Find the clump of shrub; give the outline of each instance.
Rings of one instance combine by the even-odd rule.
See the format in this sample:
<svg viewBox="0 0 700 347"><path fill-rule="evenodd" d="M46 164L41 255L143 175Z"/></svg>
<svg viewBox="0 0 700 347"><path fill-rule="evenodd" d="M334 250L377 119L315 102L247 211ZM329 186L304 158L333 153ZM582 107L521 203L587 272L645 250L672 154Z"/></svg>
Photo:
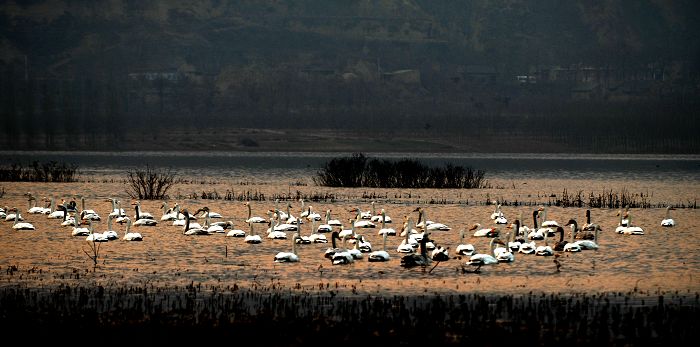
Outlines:
<svg viewBox="0 0 700 347"><path fill-rule="evenodd" d="M19 181L28 182L75 182L77 179L78 166L75 164L60 163L56 161L51 161L44 163L40 163L34 160L28 167L20 163L13 163L9 166L0 167L0 181L19 182Z"/></svg>
<svg viewBox="0 0 700 347"><path fill-rule="evenodd" d="M391 188L483 188L487 183L484 179L484 171L447 164L442 167L429 167L415 160L403 159L397 161L374 159L368 159L363 153L356 153L349 157L335 158L326 163L322 169L318 171L313 180L317 185L335 187L358 187Z"/></svg>
<svg viewBox="0 0 700 347"><path fill-rule="evenodd" d="M144 169L127 170L127 184L126 193L133 199L144 199L148 200L163 199L167 198L167 192L174 183L176 176L171 169L155 169L148 166Z"/></svg>

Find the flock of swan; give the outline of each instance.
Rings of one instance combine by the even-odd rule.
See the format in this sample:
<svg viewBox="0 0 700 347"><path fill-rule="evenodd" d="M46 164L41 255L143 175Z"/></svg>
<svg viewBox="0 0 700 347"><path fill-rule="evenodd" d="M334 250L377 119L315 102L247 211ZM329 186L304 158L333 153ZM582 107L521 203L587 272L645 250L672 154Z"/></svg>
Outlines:
<svg viewBox="0 0 700 347"><path fill-rule="evenodd" d="M57 204L55 198L45 199L46 207L37 206L37 198L27 192L29 204L27 214L44 214L50 219L60 220L60 225L72 228L71 235L85 237L86 241L103 242L119 239L119 233L113 229L113 223L126 224L122 241L143 241L143 236L130 228L155 226L161 223L170 223L185 235L209 235L222 233L229 237L243 238L245 243L258 244L263 242L263 237L273 240L291 240L290 250L277 253L273 262L282 263L300 262L297 245L315 243L332 243L323 254L334 265L350 264L365 257L371 262L389 261L391 256L387 249L387 238L398 235L401 241L394 251L400 255L400 265L407 268L450 260L449 247L437 244L430 234L453 230L448 225L428 219L425 207L412 210L418 214L416 220L411 216L405 216L401 227L397 230L391 227L392 220L384 208L377 212L373 201L370 210L364 211L357 207L349 210L356 216L345 223L331 217L332 210L328 208L322 216L301 200L302 210L296 217L291 211L292 205L287 203L285 212L279 208L279 200L275 200L274 207L268 210L266 217L253 215L250 203L245 201L248 213L245 223L248 230L236 229L232 221L213 221L224 217L205 206L192 212L176 203L171 208L166 201L161 205L162 215L158 218L142 209L139 200L131 202L135 213L129 217L118 199L109 198L112 207L107 216L107 230L96 232L93 223L101 220L99 213L86 207L85 197L80 199L80 205L74 200ZM473 244L464 242L467 232L463 227L459 232L460 242L454 249L458 256L468 257L465 265L475 266L477 272L482 266L515 261L515 254L533 254L537 256L551 256L558 252L575 252L598 249L598 233L603 229L591 220L590 210L586 210L586 222L580 226L574 218L561 226L557 221L548 219L546 207L539 207L532 212L532 227L527 226L522 215L510 223L501 209L501 205L497 204L490 217L494 225L486 226L476 223L467 229L472 236L490 238L488 251L478 252ZM632 213L626 208L618 212L620 219L615 233L626 235L644 235L643 228L632 223ZM0 208L0 218L13 223L13 230L36 230L32 224L24 221L18 208ZM364 235L367 230L375 230L382 239L382 248L376 251ZM672 206L668 206L660 225L664 227L674 227L675 222L671 215ZM307 235L303 232L301 226L306 223L312 224ZM256 230L256 224L266 229L262 236Z"/></svg>

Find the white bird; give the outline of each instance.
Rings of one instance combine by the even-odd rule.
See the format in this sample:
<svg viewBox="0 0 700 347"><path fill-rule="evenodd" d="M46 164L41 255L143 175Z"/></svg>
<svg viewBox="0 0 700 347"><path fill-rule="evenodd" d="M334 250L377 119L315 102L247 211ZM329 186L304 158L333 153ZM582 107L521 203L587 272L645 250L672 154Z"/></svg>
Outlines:
<svg viewBox="0 0 700 347"><path fill-rule="evenodd" d="M354 263L355 258L354 257L345 246L345 241L347 237L343 238L343 248L336 248L335 240L340 236L335 232L333 232L332 235L333 249L326 250L325 256L331 259L331 263L334 265L345 265Z"/></svg>
<svg viewBox="0 0 700 347"><path fill-rule="evenodd" d="M202 228L204 227L198 226L192 227L190 222L189 213L187 209L183 209L183 213L185 217L185 225L183 228L183 234L186 235L212 235L207 231L209 230Z"/></svg>
<svg viewBox="0 0 700 347"><path fill-rule="evenodd" d="M91 233L88 227L80 227L80 222L79 218L74 218L73 220L73 224L74 226L72 230L72 236L87 236Z"/></svg>
<svg viewBox="0 0 700 347"><path fill-rule="evenodd" d="M287 235L285 230L287 230L287 224L280 224L279 216L274 225L272 223L274 219L270 219L269 223L269 227L267 230L267 238L272 239L287 239ZM290 231L298 231L298 227L295 225L296 229Z"/></svg>
<svg viewBox="0 0 700 347"><path fill-rule="evenodd" d="M377 250L373 251L368 254L368 262L380 262L387 261L391 258L389 254L386 250L387 235L385 232L383 235L382 233L383 243L382 250Z"/></svg>
<svg viewBox="0 0 700 347"><path fill-rule="evenodd" d="M86 238L86 241L95 242L105 242L109 241L109 239L101 233L96 233L94 232L92 220L88 219L89 227L89 234Z"/></svg>
<svg viewBox="0 0 700 347"><path fill-rule="evenodd" d="M571 229L571 236L570 241L566 244L564 245L563 250L565 252L579 252L582 250L581 249L580 245L575 242L574 241L575 234L576 230L575 231L576 226L573 224L570 225Z"/></svg>
<svg viewBox="0 0 700 347"><path fill-rule="evenodd" d="M476 266L478 271L481 266L497 264L498 261L493 254L494 247L496 238L492 238L489 245L489 249L492 253L479 253L472 255L466 264L472 266Z"/></svg>
<svg viewBox="0 0 700 347"><path fill-rule="evenodd" d="M110 215L115 218L123 217L127 216L126 215L125 211L121 208L120 204L117 199L112 198L108 198L107 201L111 202L112 208L111 212L107 215Z"/></svg>
<svg viewBox="0 0 700 347"><path fill-rule="evenodd" d="M108 230L102 232L102 235L109 240L115 240L119 238L118 233L114 230L113 229L112 221L114 217L112 215L108 215L108 219L107 222L108 226Z"/></svg>
<svg viewBox="0 0 700 347"><path fill-rule="evenodd" d="M10 222L21 221L25 220L24 219L17 208L14 208L7 211L8 212L5 217L5 221ZM14 211L13 213L9 213L10 211Z"/></svg>
<svg viewBox="0 0 700 347"><path fill-rule="evenodd" d="M397 248L397 253L414 253L416 249L419 245L415 238L412 239L410 236L415 234L410 231L413 230L413 220L409 217L405 224L405 230L401 233L405 237L402 241Z"/></svg>
<svg viewBox="0 0 700 347"><path fill-rule="evenodd" d="M35 228L31 223L25 222L20 222L19 217L19 213L18 209L15 208L14 220L13 227L14 230L35 230Z"/></svg>
<svg viewBox="0 0 700 347"><path fill-rule="evenodd" d="M386 217L386 213L384 209L382 209L380 213L380 217L379 222L381 222L381 228L378 233L378 235L389 235L393 236L396 235L396 230L392 228L387 228L386 225L387 221Z"/></svg>
<svg viewBox="0 0 700 347"><path fill-rule="evenodd" d="M79 214L81 219L86 220L90 220L97 221L101 220L99 214L95 211L91 209L86 209L85 197L81 197L81 213Z"/></svg>
<svg viewBox="0 0 700 347"><path fill-rule="evenodd" d="M499 240L498 242L500 242L503 247L502 251L498 253L495 253L495 258L496 258L498 262L514 262L515 258L513 253L511 249L507 246L507 243L509 239L510 233L506 233L506 241Z"/></svg>
<svg viewBox="0 0 700 347"><path fill-rule="evenodd" d="M475 250L475 248L472 243L466 244L464 243L464 239L465 233L464 229L460 229L460 243L457 247L456 249L456 253L460 255L470 256L474 254Z"/></svg>
<svg viewBox="0 0 700 347"><path fill-rule="evenodd" d="M247 201L246 203L245 201L246 208L247 206L248 214L247 219L244 221L247 223L265 223L269 222L265 218L258 216L253 216L252 212L252 208L249 201Z"/></svg>
<svg viewBox="0 0 700 347"><path fill-rule="evenodd" d="M602 231L602 227L598 224L594 223L591 222L591 213L590 209L586 209L586 223L582 226L581 230L584 231L592 231L590 232L597 231Z"/></svg>
<svg viewBox="0 0 700 347"><path fill-rule="evenodd" d="M140 219L155 219L151 213L145 212L142 211L140 201L137 200L131 203L135 206L135 214L134 218L137 222ZM135 222L134 225L136 225Z"/></svg>
<svg viewBox="0 0 700 347"><path fill-rule="evenodd" d="M520 233L520 220L516 219L514 223L509 226L509 228L513 229L514 235L512 241L507 241L507 246L511 251L515 252L519 251L521 244L526 241L524 237Z"/></svg>
<svg viewBox="0 0 700 347"><path fill-rule="evenodd" d="M626 229L627 225L627 221L626 216L623 212L621 208L620 210L618 210L617 214L620 218L618 225L615 230L616 233L621 234Z"/></svg>
<svg viewBox="0 0 700 347"><path fill-rule="evenodd" d="M333 211L329 209L328 211L329 217L328 215L329 220L328 220L327 224L333 227L341 227L344 225L337 219L335 219L331 217L331 212Z"/></svg>
<svg viewBox="0 0 700 347"><path fill-rule="evenodd" d="M408 268L419 266L426 266L432 263L432 259L427 256L427 251L426 244L428 240L428 237L423 237L421 240L419 245L420 253L415 253L409 254L402 256L400 262L400 266Z"/></svg>
<svg viewBox="0 0 700 347"><path fill-rule="evenodd" d="M540 256L550 256L554 255L554 251L552 247L548 245L549 234L545 234L544 241L544 245L537 246L535 250L535 255Z"/></svg>
<svg viewBox="0 0 700 347"><path fill-rule="evenodd" d="M621 234L628 235L643 235L645 234L643 228L636 226L632 223L632 216L630 212L628 212L627 215L627 225L621 233Z"/></svg>
<svg viewBox="0 0 700 347"><path fill-rule="evenodd" d="M282 263L299 262L299 258L296 252L296 247L297 241L300 237L299 233L295 233L292 238L292 248L291 252L286 252L282 251L277 253L274 258L274 262L278 263Z"/></svg>
<svg viewBox="0 0 700 347"><path fill-rule="evenodd" d="M130 219L126 221L126 225L125 234L123 238L123 240L128 241L142 241L143 237L140 233L136 232L131 232L130 230L132 223Z"/></svg>
<svg viewBox="0 0 700 347"><path fill-rule="evenodd" d="M251 244L259 244L263 241L259 234L258 236L256 233L254 229L254 225L257 223L248 223L249 225L249 234L245 236L244 241L245 242Z"/></svg>
<svg viewBox="0 0 700 347"><path fill-rule="evenodd" d="M499 236L500 232L498 228L496 227L489 227L481 228L481 224L479 223L474 223L471 228L470 226L470 231L474 231L473 236L476 237L486 237L493 238Z"/></svg>
<svg viewBox="0 0 700 347"><path fill-rule="evenodd" d="M442 223L435 222L428 220L427 215L426 217L425 209L419 206L415 211L419 212L418 222L416 223L416 227L426 230L435 231L448 231L452 229L446 225Z"/></svg>
<svg viewBox="0 0 700 347"><path fill-rule="evenodd" d="M320 224L316 230L317 233L321 233L332 232L334 227L329 224L330 218L330 210L326 210L325 217L325 222L326 223Z"/></svg>
<svg viewBox="0 0 700 347"><path fill-rule="evenodd" d="M576 244L578 244L581 250L595 250L599 248L598 244L597 243L598 234L599 230L595 230L593 239L583 239L575 241ZM574 238L576 238L576 234L580 233L579 232L576 228L575 224L572 232L574 232Z"/></svg>
<svg viewBox="0 0 700 347"><path fill-rule="evenodd" d="M324 253L324 257L332 260L332 256L337 252L341 252L345 250L338 247L337 248L336 239L340 239L338 231L332 231L331 236L331 240L332 246L326 249Z"/></svg>
<svg viewBox="0 0 700 347"><path fill-rule="evenodd" d="M231 222L231 230L225 235L228 237L244 237L246 236L246 232L241 229L234 229L233 226L233 222ZM253 223L248 223L251 224Z"/></svg>
<svg viewBox="0 0 700 347"><path fill-rule="evenodd" d="M491 219L494 220L500 217L504 216L501 210L501 204L499 204L497 203L495 207L494 211L490 216Z"/></svg>
<svg viewBox="0 0 700 347"><path fill-rule="evenodd" d="M507 219L501 210L501 204L497 204L496 208L492 214L491 215L491 219L493 219L496 224L507 224Z"/></svg>
<svg viewBox="0 0 700 347"><path fill-rule="evenodd" d="M327 243L328 241L326 237L323 233L319 232L320 228L316 228L316 222L317 221L313 220L311 221L312 227L311 225L312 234L309 235L309 239L314 243Z"/></svg>
<svg viewBox="0 0 700 347"><path fill-rule="evenodd" d="M24 194L29 196L28 200L29 206L27 212L31 214L49 214L51 211L49 206L45 207L39 206L37 206L37 202L36 197L35 197L30 193L26 193L28 194Z"/></svg>
<svg viewBox="0 0 700 347"><path fill-rule="evenodd" d="M384 209L381 209L380 213L378 214L375 213L375 202L372 202L371 205L372 207L371 212L372 216L370 219L371 222L377 223L381 222L383 218L385 223L392 223L392 221L391 217L387 216ZM384 212L384 215L382 215L382 212Z"/></svg>
<svg viewBox="0 0 700 347"><path fill-rule="evenodd" d="M170 208L168 208L168 204L167 202L163 202L161 206L163 213L160 220L163 221L172 221L178 219L178 211L174 208L176 207Z"/></svg>
<svg viewBox="0 0 700 347"><path fill-rule="evenodd" d="M358 228L374 228L377 226L372 222L370 221L371 215L366 218L362 215L366 212L362 212L359 208L355 208L350 212L356 212L356 219L354 223L354 226Z"/></svg>
<svg viewBox="0 0 700 347"><path fill-rule="evenodd" d="M62 210L57 208L55 202L55 198L52 197L50 200L51 200L50 205L51 211L47 217L49 219L64 219L65 209Z"/></svg>
<svg viewBox="0 0 700 347"><path fill-rule="evenodd" d="M666 227L671 227L675 226L675 222L670 213L671 210L675 210L675 208L669 205L666 209L666 214L664 218L661 222L661 226Z"/></svg>
<svg viewBox="0 0 700 347"><path fill-rule="evenodd" d="M560 226L558 222L554 220L551 220L547 219L547 208L543 206L539 209L541 212L542 217L542 221L541 226L546 228L547 227L551 227L555 228L558 226ZM554 229L552 229L550 234L554 234Z"/></svg>
<svg viewBox="0 0 700 347"><path fill-rule="evenodd" d="M354 259L361 259L363 258L363 254L359 248L359 240L355 239L355 242L353 248L347 248L346 246L347 252L349 252ZM347 241L350 237L347 237L343 238L343 244L346 245Z"/></svg>
<svg viewBox="0 0 700 347"><path fill-rule="evenodd" d="M540 227L538 221L540 214L540 210L535 210L533 213L533 220L534 226L528 234L527 238L530 240L542 240L549 235L550 228Z"/></svg>

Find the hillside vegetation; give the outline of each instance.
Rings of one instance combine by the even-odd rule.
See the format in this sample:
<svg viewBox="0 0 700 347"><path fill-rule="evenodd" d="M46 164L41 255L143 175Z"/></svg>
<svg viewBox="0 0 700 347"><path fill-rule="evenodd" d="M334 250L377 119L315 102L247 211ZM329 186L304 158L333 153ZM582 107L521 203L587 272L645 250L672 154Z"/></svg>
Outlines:
<svg viewBox="0 0 700 347"><path fill-rule="evenodd" d="M472 1L385 0L367 1L126 1L88 2L35 0L6 2L0 6L0 84L3 119L1 147L10 148L102 149L117 146L128 138L148 144L175 133L191 135L213 127L223 132L240 133L239 129L317 129L377 138L446 138L464 142L482 136L516 143L540 134L546 143L563 144L579 151L612 152L698 152L697 124L700 48L700 5L693 1L623 0L577 1L476 0ZM235 144L244 141L243 137L224 141Z"/></svg>

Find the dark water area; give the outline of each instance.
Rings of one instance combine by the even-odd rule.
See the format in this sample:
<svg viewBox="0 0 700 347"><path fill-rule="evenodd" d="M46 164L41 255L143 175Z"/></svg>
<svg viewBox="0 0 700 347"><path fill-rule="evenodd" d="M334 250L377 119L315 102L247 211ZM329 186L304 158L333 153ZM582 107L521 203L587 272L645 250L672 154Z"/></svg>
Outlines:
<svg viewBox="0 0 700 347"><path fill-rule="evenodd" d="M456 165L484 171L487 178L514 179L536 178L605 179L664 180L680 181L700 179L700 155L643 155L545 154L508 154L502 153L480 154L408 153L366 153L367 158L391 160L410 159L419 161L429 166ZM235 178L253 175L313 175L329 161L334 158L349 156L353 153L275 152L92 152L6 151L0 153L5 163L20 163L26 165L34 161L43 162L54 161L77 165L82 174L122 174L125 170L149 166L155 168L171 168L186 176L191 175Z"/></svg>

